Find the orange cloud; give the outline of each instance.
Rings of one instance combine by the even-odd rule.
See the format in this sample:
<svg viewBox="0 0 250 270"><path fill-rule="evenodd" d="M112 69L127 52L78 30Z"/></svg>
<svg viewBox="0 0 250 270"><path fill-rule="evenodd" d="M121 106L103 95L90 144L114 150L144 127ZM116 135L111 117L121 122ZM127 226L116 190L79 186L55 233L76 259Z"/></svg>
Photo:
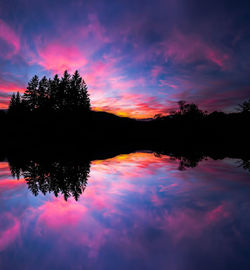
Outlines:
<svg viewBox="0 0 250 270"><path fill-rule="evenodd" d="M116 114L120 116L126 117L130 117L138 119L141 119L153 117L156 114L163 113L167 114L169 109L167 104L161 103L154 97L152 97L140 94L125 93L115 97L102 99L102 98L97 99L93 104L92 108L97 111L104 111Z"/></svg>

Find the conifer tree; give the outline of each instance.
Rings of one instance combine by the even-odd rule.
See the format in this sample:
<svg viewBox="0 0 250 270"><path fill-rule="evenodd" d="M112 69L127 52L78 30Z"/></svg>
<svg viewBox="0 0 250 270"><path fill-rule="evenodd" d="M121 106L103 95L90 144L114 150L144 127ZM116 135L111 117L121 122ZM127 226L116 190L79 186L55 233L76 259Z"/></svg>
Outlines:
<svg viewBox="0 0 250 270"><path fill-rule="evenodd" d="M45 75L39 82L39 84L37 94L37 107L38 109L43 110L47 108L48 102L48 81Z"/></svg>
<svg viewBox="0 0 250 270"><path fill-rule="evenodd" d="M59 106L58 102L60 94L59 95L60 80L58 74L56 74L53 79L49 79L48 86L48 105L52 111L57 111L59 110Z"/></svg>
<svg viewBox="0 0 250 270"><path fill-rule="evenodd" d="M39 79L37 75L35 75L28 84L27 89L24 94L23 97L24 100L27 107L30 111L34 111L38 106L38 91Z"/></svg>
<svg viewBox="0 0 250 270"><path fill-rule="evenodd" d="M16 96L14 92L11 97L8 110L10 111L8 112L11 112L15 110L16 106Z"/></svg>
<svg viewBox="0 0 250 270"><path fill-rule="evenodd" d="M15 112L22 112L24 109L24 105L21 99L20 93L18 92L15 94L14 92L11 98L9 107L8 111L12 113Z"/></svg>
<svg viewBox="0 0 250 270"><path fill-rule="evenodd" d="M80 91L80 97L79 102L80 100L80 106L81 110L88 111L90 111L91 108L89 95L88 92L88 90L86 82L82 79Z"/></svg>
<svg viewBox="0 0 250 270"><path fill-rule="evenodd" d="M64 74L60 81L59 89L57 98L57 102L61 111L66 110L69 105L69 101L68 101L70 89L70 75L67 70L64 73Z"/></svg>
<svg viewBox="0 0 250 270"><path fill-rule="evenodd" d="M86 112L90 110L90 101L86 83L81 77L78 71L75 71L72 77L66 70L62 78L57 75L55 75L53 79L48 80L45 76L40 80L36 75L31 79L23 96L18 93L12 95L9 107L9 111L19 110L28 111L46 111L65 112L63 113L72 112Z"/></svg>

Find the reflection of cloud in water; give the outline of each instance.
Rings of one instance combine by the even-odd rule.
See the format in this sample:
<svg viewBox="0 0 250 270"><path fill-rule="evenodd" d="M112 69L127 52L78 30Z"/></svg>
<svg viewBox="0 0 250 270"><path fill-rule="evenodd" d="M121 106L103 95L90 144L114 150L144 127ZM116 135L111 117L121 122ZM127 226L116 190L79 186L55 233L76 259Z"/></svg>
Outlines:
<svg viewBox="0 0 250 270"><path fill-rule="evenodd" d="M83 265L88 269L167 269L181 269L185 267L191 269L198 265L203 265L203 269L210 269L218 266L232 265L246 260L241 251L247 252L249 246L247 241L250 231L249 213L250 205L250 196L249 173L233 165L231 160L214 161L209 159L203 161L196 167L182 171L178 170L179 161L167 156L157 157L151 153L134 153L127 155L121 155L108 160L92 162L88 185L82 196L76 202L72 197L66 202L62 195L57 198L50 194L35 197L31 194L25 197L20 196L10 197L8 203L0 202L3 206L0 213L1 219L10 220L6 223L1 224L0 234L10 241L1 240L0 247L7 252L20 252L20 266L29 259L28 255L31 251L34 259L30 262L32 267L38 262L38 254L43 253L42 263L36 265L36 269L54 268L61 268L69 269L72 262L76 265ZM3 193L9 193L15 186L9 184L8 189L4 189ZM24 189L15 189L15 193L23 194ZM49 250L40 250L50 245ZM20 246L16 246L18 237ZM5 218L8 211L9 217ZM10 233L12 237L7 237Z"/></svg>

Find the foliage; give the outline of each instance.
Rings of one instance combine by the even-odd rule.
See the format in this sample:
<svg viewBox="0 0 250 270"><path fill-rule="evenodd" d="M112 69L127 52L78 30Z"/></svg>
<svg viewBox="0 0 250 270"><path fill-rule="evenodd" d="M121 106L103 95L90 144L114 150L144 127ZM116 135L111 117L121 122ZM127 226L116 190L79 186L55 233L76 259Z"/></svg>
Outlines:
<svg viewBox="0 0 250 270"><path fill-rule="evenodd" d="M66 200L72 196L77 200L84 191L86 187L90 169L90 165L89 161L66 162L62 160L52 161L51 159L49 162L39 161L27 160L21 164L10 163L10 167L13 177L19 178L22 177L24 178L29 188L36 197L40 192L45 195L48 193L53 193L56 197L62 194Z"/></svg>
<svg viewBox="0 0 250 270"><path fill-rule="evenodd" d="M18 93L12 95L9 107L9 112L23 111L25 110L30 112L37 111L42 111L69 112L90 111L90 101L86 83L85 82L76 70L72 77L66 70L62 78L57 75L55 75L53 79L48 79L44 76L40 81L36 74L29 82L26 90L22 96Z"/></svg>
<svg viewBox="0 0 250 270"><path fill-rule="evenodd" d="M245 101L241 104L237 105L239 106L238 110L243 113L250 112L250 99L246 101Z"/></svg>
<svg viewBox="0 0 250 270"><path fill-rule="evenodd" d="M178 115L186 116L197 117L202 117L206 113L199 109L197 105L193 103L189 104L182 100L178 102L179 108L179 110L175 113Z"/></svg>

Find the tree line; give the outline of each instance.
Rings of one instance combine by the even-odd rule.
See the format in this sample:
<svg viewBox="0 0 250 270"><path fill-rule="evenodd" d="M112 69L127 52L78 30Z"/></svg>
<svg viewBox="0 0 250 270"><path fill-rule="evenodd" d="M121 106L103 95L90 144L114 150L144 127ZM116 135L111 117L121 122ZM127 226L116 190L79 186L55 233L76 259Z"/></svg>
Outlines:
<svg viewBox="0 0 250 270"><path fill-rule="evenodd" d="M50 111L57 112L86 112L90 111L91 106L90 101L87 85L84 80L80 75L78 71L75 71L72 77L66 70L61 78L56 74L53 79L47 79L46 76L42 77L39 81L39 78L36 74L28 83L27 89L22 96L19 92L12 95L9 106L8 111L9 113L30 112L46 112Z"/></svg>
<svg viewBox="0 0 250 270"><path fill-rule="evenodd" d="M188 120L188 119L192 120L200 120L206 117L207 116L214 116L214 117L218 116L227 115L223 112L221 112L215 111L209 114L208 113L207 111L202 111L204 110L199 109L198 105L197 105L193 103L188 103L185 101L181 100L177 102L178 106L178 109L174 111L170 112L170 114L166 116L165 116L161 114L157 114L154 116L154 120L160 120L168 118L173 118L177 119L178 118L182 118ZM248 115L249 117L250 111L250 99L247 100L240 104L239 103L237 109L236 107L237 112L243 115ZM234 114L236 113L232 113L230 114Z"/></svg>
<svg viewBox="0 0 250 270"><path fill-rule="evenodd" d="M19 92L13 94L10 101L8 111L11 114L26 112L78 112L87 112L91 110L90 100L87 85L86 83L77 70L71 75L66 70L61 78L56 74L53 79L47 79L45 75L40 79L36 74L28 83L27 89L22 96ZM153 119L159 120L171 116L186 118L200 119L207 115L207 111L201 111L195 103L188 103L182 100L177 102L179 107L176 111L172 111L169 116L164 116L161 114L156 114ZM239 104L237 110L241 113L250 113L250 99ZM220 114L217 112L213 112L210 114Z"/></svg>

